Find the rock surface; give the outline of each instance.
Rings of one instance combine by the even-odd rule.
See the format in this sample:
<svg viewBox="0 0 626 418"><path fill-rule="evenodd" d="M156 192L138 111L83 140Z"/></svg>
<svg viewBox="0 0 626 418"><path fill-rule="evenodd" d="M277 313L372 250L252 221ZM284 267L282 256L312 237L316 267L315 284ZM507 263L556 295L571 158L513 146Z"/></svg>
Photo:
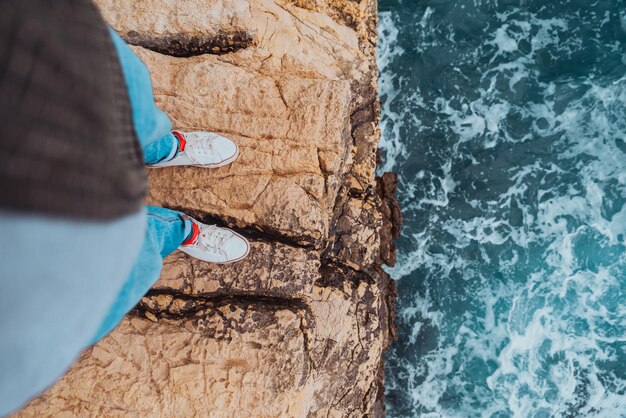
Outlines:
<svg viewBox="0 0 626 418"><path fill-rule="evenodd" d="M152 171L148 203L182 210L202 219L233 227L249 237L254 245L249 259L226 267L203 263L178 252L167 258L160 280L114 332L82 355L66 376L15 416L65 416L69 417L192 416L233 417L380 416L384 413L382 355L394 336L395 287L379 264L395 262L395 250L391 241L397 234L401 218L394 198L395 178L390 175L375 179L379 108L376 90L376 0L347 1L217 0L96 0L106 20L121 33L151 70L157 104L169 114L178 130L213 130L235 139L241 147L241 158L230 166L214 170L175 168Z"/></svg>

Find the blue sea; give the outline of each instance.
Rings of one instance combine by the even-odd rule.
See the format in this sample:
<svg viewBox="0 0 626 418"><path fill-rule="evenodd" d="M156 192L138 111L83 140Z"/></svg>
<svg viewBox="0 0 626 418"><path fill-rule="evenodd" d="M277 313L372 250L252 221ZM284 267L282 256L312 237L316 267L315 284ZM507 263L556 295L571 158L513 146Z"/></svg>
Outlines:
<svg viewBox="0 0 626 418"><path fill-rule="evenodd" d="M399 246L398 264L388 270L398 282L398 340L386 357L386 397L388 417L626 417L626 1L615 0L380 0L378 57L382 106L382 171L396 171L399 176L399 198L405 220Z"/></svg>

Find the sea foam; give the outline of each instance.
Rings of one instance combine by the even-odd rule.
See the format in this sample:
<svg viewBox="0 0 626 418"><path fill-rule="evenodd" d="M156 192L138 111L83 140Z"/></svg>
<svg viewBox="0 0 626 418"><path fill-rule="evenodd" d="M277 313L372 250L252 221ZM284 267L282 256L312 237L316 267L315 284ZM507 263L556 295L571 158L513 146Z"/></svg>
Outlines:
<svg viewBox="0 0 626 418"><path fill-rule="evenodd" d="M626 76L626 15L618 2L596 2L583 5L566 0L511 2L477 0L413 2L382 0L379 24L379 85L382 104L381 171L395 170L399 175L399 197L405 219L396 266L387 270L398 280L399 295L398 312L399 339L386 358L386 392L389 417L515 417L626 416Z"/></svg>

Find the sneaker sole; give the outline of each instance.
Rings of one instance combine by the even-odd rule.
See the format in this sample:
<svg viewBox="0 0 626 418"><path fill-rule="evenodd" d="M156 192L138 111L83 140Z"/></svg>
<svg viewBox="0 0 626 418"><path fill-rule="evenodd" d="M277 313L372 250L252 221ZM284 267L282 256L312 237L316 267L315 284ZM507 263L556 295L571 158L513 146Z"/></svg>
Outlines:
<svg viewBox="0 0 626 418"><path fill-rule="evenodd" d="M189 165L193 167L204 168L217 168L225 166L230 164L236 160L239 156L240 152L239 147L236 143L235 145L236 147L236 151L234 155L224 160L214 164L204 165Z"/></svg>

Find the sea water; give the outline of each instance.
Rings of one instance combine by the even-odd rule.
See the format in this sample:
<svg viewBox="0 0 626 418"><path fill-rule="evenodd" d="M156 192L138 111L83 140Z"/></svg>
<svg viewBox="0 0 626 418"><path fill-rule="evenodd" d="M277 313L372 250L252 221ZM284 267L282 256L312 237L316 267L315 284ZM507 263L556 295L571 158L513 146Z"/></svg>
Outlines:
<svg viewBox="0 0 626 418"><path fill-rule="evenodd" d="M382 101L382 171L394 170L400 176L399 197L405 219L396 266L388 270L398 282L398 341L386 357L386 403L389 417L626 417L626 2L618 0L380 0L379 31L380 92Z"/></svg>

